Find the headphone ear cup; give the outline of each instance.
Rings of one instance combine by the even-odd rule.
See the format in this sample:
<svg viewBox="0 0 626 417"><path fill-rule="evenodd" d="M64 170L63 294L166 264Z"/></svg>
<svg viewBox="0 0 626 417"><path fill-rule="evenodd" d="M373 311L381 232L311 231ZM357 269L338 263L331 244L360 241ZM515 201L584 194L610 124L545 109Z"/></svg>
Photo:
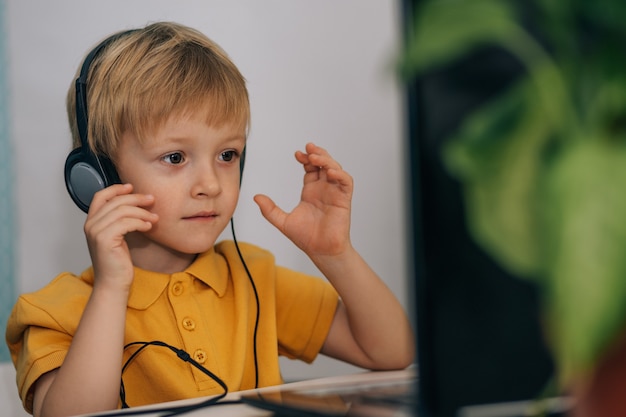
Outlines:
<svg viewBox="0 0 626 417"><path fill-rule="evenodd" d="M68 155L65 165L65 181L67 189L72 199L81 210L87 213L91 202L95 193L105 188L109 185L105 174L101 169L98 159L92 154L85 154L82 148L76 148Z"/></svg>

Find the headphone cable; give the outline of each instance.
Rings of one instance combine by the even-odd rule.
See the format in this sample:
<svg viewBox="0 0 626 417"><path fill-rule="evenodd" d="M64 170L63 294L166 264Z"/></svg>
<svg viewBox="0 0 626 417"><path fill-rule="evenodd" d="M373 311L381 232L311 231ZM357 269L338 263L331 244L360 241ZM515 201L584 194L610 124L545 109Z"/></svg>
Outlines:
<svg viewBox="0 0 626 417"><path fill-rule="evenodd" d="M255 367L255 388L258 388L259 374L258 364L257 347L257 337L260 318L260 304L258 292L255 284L251 274L242 254L237 241L235 233L234 222L234 218L231 218L231 228L233 240L238 254L244 268L248 277L254 293L256 304L256 314L253 338L254 365Z"/></svg>
<svg viewBox="0 0 626 417"><path fill-rule="evenodd" d="M127 367L137 356L142 351L149 346L158 346L167 348L176 354L182 360L189 363L215 381L223 390L223 392L215 396L192 405L166 407L140 410L130 409L125 399L125 389L122 377L120 384L120 398L123 409L113 413L108 413L100 415L94 415L94 417L112 417L131 416L156 413L164 413L158 417L171 417L209 406L235 404L239 404L241 400L235 400L221 401L228 393L228 388L224 381L212 372L200 364L191 357L188 352L170 345L161 341L152 341L148 342L132 342L125 345L124 349L136 345L141 345L127 360L122 369L122 374Z"/></svg>

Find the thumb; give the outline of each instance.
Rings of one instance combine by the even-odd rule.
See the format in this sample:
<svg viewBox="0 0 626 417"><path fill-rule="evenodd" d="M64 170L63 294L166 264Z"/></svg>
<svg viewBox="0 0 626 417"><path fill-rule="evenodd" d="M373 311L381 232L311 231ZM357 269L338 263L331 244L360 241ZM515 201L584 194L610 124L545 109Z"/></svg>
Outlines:
<svg viewBox="0 0 626 417"><path fill-rule="evenodd" d="M283 231L283 227L287 214L273 202L273 200L268 197L264 195L259 194L259 195L254 196L254 200L259 207L262 214L266 220L282 232Z"/></svg>

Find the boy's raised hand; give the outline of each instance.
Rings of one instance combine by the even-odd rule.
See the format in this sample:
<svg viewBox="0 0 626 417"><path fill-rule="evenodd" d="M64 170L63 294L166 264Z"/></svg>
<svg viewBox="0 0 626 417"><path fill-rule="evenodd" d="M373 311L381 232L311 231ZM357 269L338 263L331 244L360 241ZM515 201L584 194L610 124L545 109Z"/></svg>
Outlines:
<svg viewBox="0 0 626 417"><path fill-rule="evenodd" d="M143 208L154 203L154 196L132 193L133 187L129 184L117 184L106 188L95 194L84 226L89 252L92 262L96 279L94 286L106 285L118 288L129 288L132 283L134 272L129 250L124 237L128 233L136 231L145 232L151 229L154 222L158 221L158 216Z"/></svg>
<svg viewBox="0 0 626 417"><path fill-rule="evenodd" d="M350 247L350 226L351 204L353 188L353 179L347 172L343 171L339 163L333 159L326 150L309 142L306 146L306 153L297 150L295 157L303 166L305 173L300 203L289 213L282 211L268 196L257 194L254 198L264 217L290 239L302 250L310 256L333 256L341 254Z"/></svg>

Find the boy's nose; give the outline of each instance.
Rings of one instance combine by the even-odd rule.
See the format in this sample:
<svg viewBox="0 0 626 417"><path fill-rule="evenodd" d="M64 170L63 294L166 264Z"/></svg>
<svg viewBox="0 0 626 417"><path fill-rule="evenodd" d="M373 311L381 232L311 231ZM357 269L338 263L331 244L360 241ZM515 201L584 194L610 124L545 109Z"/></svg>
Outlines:
<svg viewBox="0 0 626 417"><path fill-rule="evenodd" d="M218 176L213 166L207 163L207 164L198 165L194 171L194 181L191 190L192 196L213 196L218 195L221 191L221 187Z"/></svg>

